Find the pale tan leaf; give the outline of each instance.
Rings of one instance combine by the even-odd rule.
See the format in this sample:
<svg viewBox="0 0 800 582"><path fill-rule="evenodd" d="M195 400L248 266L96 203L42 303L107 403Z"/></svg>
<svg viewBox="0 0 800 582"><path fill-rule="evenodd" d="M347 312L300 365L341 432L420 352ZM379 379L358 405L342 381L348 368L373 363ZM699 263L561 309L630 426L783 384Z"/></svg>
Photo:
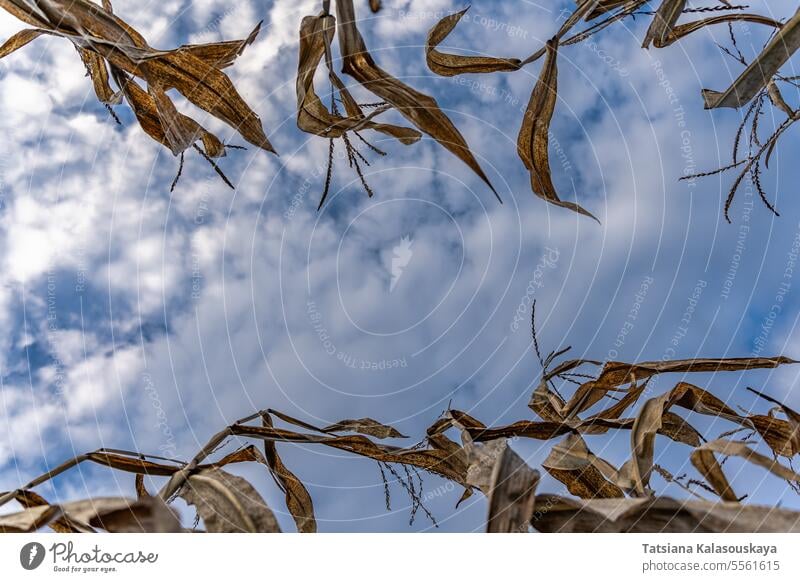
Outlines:
<svg viewBox="0 0 800 582"><path fill-rule="evenodd" d="M720 92L704 89L702 93L706 108L728 107L737 108L749 102L757 93L763 89L778 71L800 47L800 9L798 9L790 20L784 24L769 42L757 58L752 61L727 90Z"/></svg>
<svg viewBox="0 0 800 582"><path fill-rule="evenodd" d="M782 465L776 461L758 453L743 443L723 439L719 439L705 444L695 449L691 455L691 462L704 477L714 490L724 501L736 502L740 499L734 492L715 456L716 453L728 456L736 456L765 469L777 476L788 481L800 482L800 475Z"/></svg>
<svg viewBox="0 0 800 582"><path fill-rule="evenodd" d="M196 507L198 514L203 520L207 531L217 533L279 533L280 529L274 515L258 492L244 478L235 476L220 469L208 469L191 475L179 494L187 503Z"/></svg>

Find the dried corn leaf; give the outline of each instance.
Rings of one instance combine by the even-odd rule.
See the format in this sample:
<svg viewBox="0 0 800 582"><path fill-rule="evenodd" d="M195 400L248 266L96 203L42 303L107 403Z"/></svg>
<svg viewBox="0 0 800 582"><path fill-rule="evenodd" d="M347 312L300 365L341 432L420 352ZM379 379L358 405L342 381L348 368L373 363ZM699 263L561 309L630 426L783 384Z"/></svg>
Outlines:
<svg viewBox="0 0 800 582"><path fill-rule="evenodd" d="M49 34L49 31L38 29L25 29L11 36L0 48L0 59L5 57L28 44L39 37L45 34Z"/></svg>
<svg viewBox="0 0 800 582"><path fill-rule="evenodd" d="M738 21L755 23L773 27L778 29L782 26L780 22L770 18L756 14L739 13L741 14L732 14L720 15L680 25L677 25L672 28L664 42L666 43L664 46L671 44L696 31L707 26L728 22L734 22Z"/></svg>
<svg viewBox="0 0 800 582"><path fill-rule="evenodd" d="M488 500L487 533L524 533L528 531L530 520L535 510L535 493L540 477L539 472L530 468L524 460L512 450L507 441L502 441L505 445L496 459L491 478L491 484Z"/></svg>
<svg viewBox="0 0 800 582"><path fill-rule="evenodd" d="M94 531L88 525L78 523L66 516L63 516L48 523L48 527L57 533L81 533ZM51 504L37 493L30 491L18 490L15 494L14 498L23 508L31 508L39 506L50 506Z"/></svg>
<svg viewBox="0 0 800 582"><path fill-rule="evenodd" d="M386 109L377 108L370 116L365 116L355 101L335 75L332 80L336 79L349 117L332 114L314 91L314 76L329 44L334 32L335 20L332 16L305 16L301 22L298 72L296 82L298 107L297 124L302 131L328 138L339 138L349 131L371 129L394 137L406 145L414 143L420 139L421 134L413 129L394 125L372 122L373 117Z"/></svg>
<svg viewBox="0 0 800 582"><path fill-rule="evenodd" d="M88 74L92 80L95 93L101 103L112 105L117 104L121 101L122 92L115 92L111 87L109 81L109 75L105 60L98 54L82 48L77 48L79 54L84 63Z"/></svg>
<svg viewBox="0 0 800 582"><path fill-rule="evenodd" d="M504 58L480 56L464 56L440 52L436 47L451 33L463 16L469 9L469 7L461 11L444 17L429 31L426 43L426 61L431 71L442 76L453 76L466 73L487 73L519 70L521 61L515 58Z"/></svg>
<svg viewBox="0 0 800 582"><path fill-rule="evenodd" d="M137 83L121 71L114 69L114 75L130 107L136 116L143 131L153 139L169 148L176 154L181 153L182 149L173 147L164 125L163 119L164 111L160 112L152 93L144 91ZM215 135L209 132L189 117L181 114L176 111L172 111L172 116L177 115L179 121L175 122L179 127L183 127L187 133L201 139L203 143L205 153L212 158L225 156L225 146Z"/></svg>
<svg viewBox="0 0 800 582"><path fill-rule="evenodd" d="M274 515L258 492L243 478L229 474L219 469L208 469L191 475L179 494L187 503L196 507L198 514L203 520L207 531L215 533L280 533L280 529Z"/></svg>
<svg viewBox="0 0 800 582"><path fill-rule="evenodd" d="M257 115L243 100L229 79L217 66L227 66L253 40L258 28L245 40L192 47L185 46L171 51L159 51L150 47L139 33L112 13L109 5L100 6L86 0L38 0L34 3L23 0L0 0L0 6L24 21L48 32L69 39L80 51L91 51L115 67L147 82L148 90L157 103L155 111L166 128L161 128L165 139L159 141L175 151L184 145L192 133L192 128L183 117L174 115L171 103L162 92L174 87L192 103L235 128L247 141L268 151L274 151L265 134ZM93 58L88 64L98 96L104 101L110 98L103 71Z"/></svg>
<svg viewBox="0 0 800 582"><path fill-rule="evenodd" d="M466 479L467 485L480 489L488 498L487 533L524 533L528 531L530 519L533 514L536 488L540 478L539 472L532 469L510 447L507 439L502 438L489 441L484 444L478 444L472 438L470 430L479 430L486 427L468 414L455 410L449 410L445 417L428 429L429 439L441 438L440 432L452 427L458 428L461 433L463 448L456 447L453 451L454 456L465 456L467 465ZM459 503L472 494L471 489L467 488Z"/></svg>
<svg viewBox="0 0 800 582"><path fill-rule="evenodd" d="M298 532L303 533L315 533L317 529L314 511L313 502L307 490L300 479L286 467L278 453L276 443L269 441L264 442L266 462L276 482L284 493L287 507L295 522ZM272 421L270 415L263 415L262 420L263 426L272 427Z"/></svg>
<svg viewBox="0 0 800 582"><path fill-rule="evenodd" d="M649 362L634 364L615 362L608 362L597 379L582 384L565 406L564 415L569 416L579 413L589 408L605 396L609 390L628 382L632 378L638 381L644 380L656 375L668 373L714 373L722 371L744 371L752 369L774 368L780 365L798 363L792 359L780 356L769 358L692 359Z"/></svg>
<svg viewBox="0 0 800 582"><path fill-rule="evenodd" d="M62 513L61 508L57 506L35 506L19 512L0 516L0 533L28 533L36 531L51 522L61 517Z"/></svg>
<svg viewBox="0 0 800 582"><path fill-rule="evenodd" d="M767 86L767 91L771 104L785 113L788 117L793 118L796 116L796 112L792 109L784 99L780 90L777 84L774 80L770 80Z"/></svg>
<svg viewBox="0 0 800 582"><path fill-rule="evenodd" d="M594 19L601 15L614 10L615 9L629 3L631 0L600 0L595 3L596 5L585 15L584 19L587 21ZM587 4L591 4L594 0L576 0L576 5L580 7Z"/></svg>
<svg viewBox="0 0 800 582"><path fill-rule="evenodd" d="M731 487L715 455L717 453L728 456L736 456L766 469L775 475L789 481L800 482L800 476L776 461L754 451L743 443L721 439L704 444L693 451L690 458L693 465L704 477L718 495L725 501L738 502L739 499Z"/></svg>
<svg viewBox="0 0 800 582"><path fill-rule="evenodd" d="M99 528L111 533L174 533L182 531L177 515L160 499L156 497L146 497L136 500L131 500L110 498L106 502L102 497L75 503L70 503L63 506L64 513L69 519L87 523L93 527Z"/></svg>
<svg viewBox="0 0 800 582"><path fill-rule="evenodd" d="M651 44L657 48L662 48L666 46L670 43L669 39L680 15L686 6L686 0L663 0L653 17L642 44L642 48L649 48Z"/></svg>
<svg viewBox="0 0 800 582"><path fill-rule="evenodd" d="M154 499L142 500L131 500L115 497L100 497L96 498L60 505L33 505L21 512L0 517L0 533L33 532L50 525L54 530L68 532L91 532L93 526L111 532L173 532L180 531L180 525L174 513L159 500Z"/></svg>
<svg viewBox="0 0 800 582"><path fill-rule="evenodd" d="M706 108L728 107L737 108L747 103L768 84L771 79L788 60L800 46L800 8L794 16L780 28L757 58L753 60L726 91L720 92L704 89L702 93Z"/></svg>
<svg viewBox="0 0 800 582"><path fill-rule="evenodd" d="M770 448L775 455L780 455L791 458L800 451L796 430L793 430L791 424L784 420L767 415L751 415L746 418L753 426Z"/></svg>
<svg viewBox="0 0 800 582"><path fill-rule="evenodd" d="M796 453L800 448L800 414L780 401L768 395L750 388L747 389L764 399L780 407L781 409L787 417L792 432L791 441Z"/></svg>
<svg viewBox="0 0 800 582"><path fill-rule="evenodd" d="M407 449L378 444L361 435L345 436L310 435L277 428L235 425L230 428L232 435L247 436L273 442L296 442L321 444L386 463L396 463L414 466L442 476L464 485L467 466L464 457L453 453L460 447L442 435L429 439L434 448L428 449L413 448Z"/></svg>
<svg viewBox="0 0 800 582"><path fill-rule="evenodd" d="M382 6L382 0L369 0L369 5L372 12L373 13L377 13L381 10Z"/></svg>
<svg viewBox="0 0 800 582"><path fill-rule="evenodd" d="M342 420L323 429L325 433L340 432L352 432L372 436L379 439L396 438L408 438L393 427L386 425L370 418L363 418L355 420Z"/></svg>
<svg viewBox="0 0 800 582"><path fill-rule="evenodd" d="M549 158L550 126L557 97L557 59L558 41L553 39L547 43L547 56L538 80L532 92L518 137L517 144L518 154L530 173L532 190L536 195L552 204L569 209L597 220L593 215L575 203L562 201L559 197L552 182Z"/></svg>
<svg viewBox="0 0 800 582"><path fill-rule="evenodd" d="M800 532L800 512L777 508L754 506L744 506L737 503L713 503L705 501L680 501L665 497L630 499L573 500L552 495L537 495L536 502L537 509L531 524L538 531L546 533L713 533L777 533Z"/></svg>
<svg viewBox="0 0 800 582"><path fill-rule="evenodd" d="M253 43L260 32L262 23L260 21L246 38L239 40L190 45L184 45L176 49L178 51L183 51L191 54L195 57L219 69L223 69L231 66L247 47Z"/></svg>
<svg viewBox="0 0 800 582"><path fill-rule="evenodd" d="M549 455L542 465L554 478L566 485L570 493L584 499L624 497L624 492L616 483L618 479L618 471L608 462L594 455L589 449L583 438L576 434L569 434L566 438L553 447Z"/></svg>
<svg viewBox="0 0 800 582"><path fill-rule="evenodd" d="M469 148L464 138L452 122L440 108L435 99L408 86L378 67L371 56L357 27L353 0L338 0L336 4L340 50L343 61L343 71L355 79L364 87L391 105L420 130L431 137L469 166L491 189L499 199L499 196Z"/></svg>

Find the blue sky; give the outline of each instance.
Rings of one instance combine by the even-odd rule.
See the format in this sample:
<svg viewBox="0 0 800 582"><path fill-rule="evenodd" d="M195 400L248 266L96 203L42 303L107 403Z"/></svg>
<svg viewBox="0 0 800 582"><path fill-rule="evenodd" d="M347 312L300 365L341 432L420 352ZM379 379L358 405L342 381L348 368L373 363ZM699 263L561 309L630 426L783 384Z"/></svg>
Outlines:
<svg viewBox="0 0 800 582"><path fill-rule="evenodd" d="M294 119L297 34L301 17L318 11L317 2L184 0L132 3L119 0L115 10L158 47L243 37L263 18L264 31L228 73L260 116L280 158L259 151L234 152L221 163L238 190L230 191L201 159L189 155L181 182L169 193L178 160L143 134L123 105L118 127L96 101L77 54L65 40L45 37L0 62L0 199L0 380L0 489L12 488L72 454L106 446L189 457L219 428L257 409L269 407L318 423L369 416L394 425L405 434L420 435L450 403L491 425L533 417L526 405L538 372L528 333L531 300L537 298L540 341L548 349L571 345L573 357L626 360L787 354L800 359L796 335L800 274L786 274L800 229L796 137L788 132L762 181L782 216L773 216L752 193L739 192L727 225L721 212L733 175L679 183L681 174L726 165L741 111L703 111L700 89L724 89L741 69L713 44L727 41L727 28L706 29L665 50L641 50L647 16L615 26L584 43L560 51L559 100L552 128L559 150L551 149L555 182L564 198L574 199L601 219L602 226L535 198L516 150L516 134L540 65L511 74L437 78L426 69L422 47L427 30L445 13L464 7L448 0L384 1L384 11L374 18L360 1L361 31L380 66L436 97L461 130L505 202L502 206L465 165L428 139L410 147L374 137L389 156L372 158L366 176L377 195L369 200L344 160L338 159L329 203L318 213L328 142L298 131ZM318 448L279 446L285 461L310 487L321 531L419 531L433 529L422 515L409 527L409 500L395 483L392 511L385 511L380 473L374 463ZM479 1L446 43L496 55L527 56L553 34L569 5ZM691 378L730 402L764 412L744 388L756 386L798 408L797 368ZM443 531L480 531L486 508L479 495L455 510L460 490L426 475L427 503ZM133 491L133 477L88 467L61 478L41 491L54 500ZM800 506L785 484L729 461L732 482L758 502ZM281 495L263 469L244 469L291 532ZM619 465L630 455L626 434L589 442L594 452ZM687 449L658 440L656 460L676 474L686 470ZM751 57L767 37L755 26L737 28L741 50ZM514 441L513 446L536 467L552 443ZM783 19L795 10L792 1L756 2L750 8ZM404 237L412 241L392 290L392 258ZM689 420L710 438L730 427L701 418ZM234 132L178 102L227 139ZM0 36L6 38L23 25L2 14ZM682 378L669 376L650 384L656 395ZM562 494L564 486L544 475L540 490ZM783 118L768 108L761 122L764 132ZM784 290L781 312L770 315Z"/></svg>

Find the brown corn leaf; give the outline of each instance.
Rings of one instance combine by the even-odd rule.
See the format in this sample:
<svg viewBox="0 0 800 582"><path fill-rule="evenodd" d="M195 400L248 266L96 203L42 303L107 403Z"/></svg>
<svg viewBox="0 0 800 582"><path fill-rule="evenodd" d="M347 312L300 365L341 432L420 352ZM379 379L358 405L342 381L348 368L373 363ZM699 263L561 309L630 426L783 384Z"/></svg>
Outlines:
<svg viewBox="0 0 800 582"><path fill-rule="evenodd" d="M536 488L540 479L539 472L532 469L510 447L507 439L502 438L489 441L484 444L474 443L469 430L479 430L485 426L467 414L460 411L450 410L447 415L428 430L429 438L452 426L460 430L462 439L463 449L456 448L455 456L465 455L467 464L466 480L468 485L480 489L488 498L487 533L524 533L528 531L530 519L533 514ZM459 503L471 494L471 489L467 488Z"/></svg>
<svg viewBox="0 0 800 582"><path fill-rule="evenodd" d="M594 455L589 449L583 438L576 434L569 434L559 443L554 446L549 455L542 465L554 478L566 485L570 493L584 499L624 497L624 491L616 484L619 479L617 470L608 462Z"/></svg>
<svg viewBox="0 0 800 582"><path fill-rule="evenodd" d="M715 455L717 453L728 456L736 456L759 466L788 481L800 482L800 476L776 461L754 451L743 443L723 439L719 439L705 444L695 449L692 453L690 458L693 465L704 477L718 495L725 501L738 502L739 498L732 489Z"/></svg>
<svg viewBox="0 0 800 582"><path fill-rule="evenodd" d="M429 449L412 448L406 449L378 444L361 435L346 436L310 435L277 428L235 425L230 428L233 435L246 436L274 442L297 442L321 444L386 463L396 463L414 466L442 476L461 484L465 484L466 462L464 457L455 453L460 447L441 434L429 439L433 447Z"/></svg>
<svg viewBox="0 0 800 582"><path fill-rule="evenodd" d="M114 69L115 79L122 88L122 92L137 118L142 129L153 139L170 148L175 155L182 152L181 146L173 147L172 143L168 137L164 124L163 117L171 114L164 111L165 108L171 112L173 122L178 128L179 133L183 131L189 135L199 136L203 143L205 153L212 158L225 156L225 146L216 136L206 130L192 119L179 113L167 105L160 112L152 92L146 92L133 80L121 71ZM162 99L170 100L163 94Z"/></svg>
<svg viewBox="0 0 800 582"><path fill-rule="evenodd" d="M353 0L338 0L336 4L340 50L343 61L343 71L355 79L368 90L388 103L420 130L430 136L469 166L491 189L499 199L499 196L474 156L462 135L433 98L414 89L395 78L377 66L369 52L357 27Z"/></svg>
<svg viewBox="0 0 800 582"><path fill-rule="evenodd" d="M669 38L682 12L686 6L686 0L663 0L653 17L642 44L642 48L649 48L651 44L657 48L662 48L666 46L670 43Z"/></svg>
<svg viewBox="0 0 800 582"><path fill-rule="evenodd" d="M638 381L645 380L656 375L668 373L713 373L723 371L744 371L752 369L773 368L786 364L798 363L792 359L780 356L769 358L687 359L629 364L618 362L608 362L597 379L582 384L565 406L564 415L569 416L579 413L589 408L605 396L609 390L628 382L633 377Z"/></svg>
<svg viewBox="0 0 800 582"><path fill-rule="evenodd" d="M538 80L532 92L518 137L517 144L518 154L530 173L532 190L536 195L550 203L569 209L597 220L593 215L575 203L562 201L559 197L552 182L549 158L550 126L557 97L557 59L558 41L553 39L547 43L547 56Z"/></svg>
<svg viewBox="0 0 800 582"><path fill-rule="evenodd" d="M358 433L374 437L379 439L396 438L409 438L390 426L382 424L370 418L363 418L355 420L342 420L334 424L324 428L323 431L327 433L336 432L349 432Z"/></svg>
<svg viewBox="0 0 800 582"><path fill-rule="evenodd" d="M141 499L149 496L149 492L148 492L144 483L144 474L136 474L134 482L135 490L137 494L137 498Z"/></svg>
<svg viewBox="0 0 800 582"><path fill-rule="evenodd" d="M190 53L195 57L219 69L223 69L231 66L247 47L253 43L260 32L262 22L259 22L250 34L245 39L204 44L186 45L182 46L175 50Z"/></svg>
<svg viewBox="0 0 800 582"><path fill-rule="evenodd" d="M788 117L793 118L798 114L790 107L784 99L780 90L777 84L774 80L770 80L767 85L767 91L771 104L785 113Z"/></svg>
<svg viewBox="0 0 800 582"><path fill-rule="evenodd" d="M19 512L0 516L0 533L28 533L36 531L62 516L61 508L57 506L48 506L34 506Z"/></svg>
<svg viewBox="0 0 800 582"><path fill-rule="evenodd" d="M625 499L575 500L552 495L537 495L536 503L537 510L531 523L537 531L547 533L746 533L777 533L800 532L800 512L777 508L741 505L737 503L714 503L706 501L694 501L677 500L666 497Z"/></svg>
<svg viewBox="0 0 800 582"><path fill-rule="evenodd" d="M45 505L33 505L21 512L0 517L0 533L33 532L46 526L50 526L57 531L72 532L93 532L92 526L111 532L180 532L180 525L174 513L160 500L151 498L147 500L132 500L114 497L99 497L97 498L68 503L61 506ZM64 524L69 524L69 529L63 529Z"/></svg>
<svg viewBox="0 0 800 582"><path fill-rule="evenodd" d="M274 515L258 492L245 479L230 474L220 469L207 469L190 476L179 494L187 503L196 507L198 514L203 520L207 531L215 533L280 533L280 529Z"/></svg>
<svg viewBox="0 0 800 582"><path fill-rule="evenodd" d="M48 523L48 527L57 533L81 533L94 531L88 525L78 523L66 516L63 516ZM33 491L26 491L20 490L15 492L15 500L25 508L31 508L39 506L50 506L49 502Z"/></svg>
<svg viewBox="0 0 800 582"><path fill-rule="evenodd" d="M601 15L614 10L615 9L626 4L630 3L630 0L599 0L591 11L586 14L585 19L587 21L594 19ZM593 0L576 0L576 5L579 7L586 4L591 4Z"/></svg>
<svg viewBox="0 0 800 582"><path fill-rule="evenodd" d="M381 10L382 6L382 0L369 0L369 5L372 12L373 13L377 13Z"/></svg>
<svg viewBox="0 0 800 582"><path fill-rule="evenodd" d="M665 408L670 397L670 392L660 396L646 401L635 419L631 434L632 459L629 465L631 479L636 495L644 496L649 493L649 480L653 465L655 436L663 427L663 419Z"/></svg>
<svg viewBox="0 0 800 582"><path fill-rule="evenodd" d="M669 45L694 32L707 26L727 22L743 21L770 26L778 29L782 26L780 22L770 18L756 14L738 13L740 14L732 14L720 15L680 25L674 26L665 40L665 46Z"/></svg>
<svg viewBox="0 0 800 582"><path fill-rule="evenodd" d="M88 74L92 80L95 93L101 103L112 105L117 104L121 101L122 92L115 92L111 87L109 83L109 75L105 60L98 54L86 49L77 48L79 54L84 63Z"/></svg>
<svg viewBox="0 0 800 582"><path fill-rule="evenodd" d="M794 432L789 422L770 415L751 415L746 418L753 426L771 449L775 455L780 455L791 458L798 452L797 443L794 437Z"/></svg>
<svg viewBox="0 0 800 582"><path fill-rule="evenodd" d="M45 34L49 34L48 31L40 29L25 29L11 36L0 48L0 59L5 57L28 44L39 37Z"/></svg>
<svg viewBox="0 0 800 582"><path fill-rule="evenodd" d="M491 442L501 444L496 446L494 461L489 481L488 508L486 533L527 533L530 521L534 512L535 494L540 477L539 472L531 469L525 461L511 449L506 439Z"/></svg>
<svg viewBox="0 0 800 582"><path fill-rule="evenodd" d="M303 131L328 138L339 138L349 131L358 131L364 129L371 129L394 137L406 145L414 143L420 139L421 134L410 128L373 122L372 118L386 109L377 108L370 116L365 116L353 98L336 76L332 75L331 80L336 82L348 113L348 117L332 114L314 91L314 76L335 31L335 18L328 16L306 16L301 22L298 72L296 82L298 106L297 125Z"/></svg>
<svg viewBox="0 0 800 582"><path fill-rule="evenodd" d="M783 454L791 457L800 452L800 413L790 408L775 398L748 387L748 390L754 393L760 397L780 407L788 419L787 425L788 431L785 442L780 448L784 450L788 449L789 454L776 452L776 454ZM781 428L781 437L786 433L785 429Z"/></svg>
<svg viewBox="0 0 800 582"><path fill-rule="evenodd" d="M112 500L98 508L98 499L89 500L75 504L71 503L63 506L65 514L72 519L84 521L94 527L99 528L111 533L176 533L182 531L179 519L173 510L166 505L160 498L148 496L134 501L126 500Z"/></svg>
<svg viewBox="0 0 800 582"><path fill-rule="evenodd" d="M287 507L295 522L299 533L315 533L317 529L312 499L302 482L286 467L278 453L275 442L264 440L266 463L277 484L284 493ZM270 415L266 414L262 416L263 427L272 427L272 421Z"/></svg>
<svg viewBox="0 0 800 582"><path fill-rule="evenodd" d="M243 100L229 79L217 66L227 66L255 38L258 28L245 40L208 45L186 46L169 51L154 50L138 32L112 13L106 3L102 7L87 0L38 0L34 3L23 0L1 0L0 6L26 22L53 34L67 38L81 51L93 52L113 66L147 82L149 94L156 100L155 112L164 126L161 131L165 139L158 141L177 151L186 144L197 124L189 124L184 117L174 114L171 102L160 94L174 87L195 105L235 128L247 141L268 151L274 151L265 134L257 115ZM104 70L94 58L90 59L83 55L101 101L110 97L104 78Z"/></svg>
<svg viewBox="0 0 800 582"><path fill-rule="evenodd" d="M431 71L442 76L453 76L466 73L489 73L503 71L519 70L521 61L515 58L505 58L478 56L464 56L444 53L437 50L438 45L451 33L463 16L469 9L469 7L461 11L444 17L429 31L426 43L426 60Z"/></svg>
<svg viewBox="0 0 800 582"><path fill-rule="evenodd" d="M775 34L757 58L752 61L727 90L721 92L705 89L702 92L706 108L728 107L737 108L747 103L768 84L771 79L788 60L800 46L800 8L792 18L781 27L779 31Z"/></svg>

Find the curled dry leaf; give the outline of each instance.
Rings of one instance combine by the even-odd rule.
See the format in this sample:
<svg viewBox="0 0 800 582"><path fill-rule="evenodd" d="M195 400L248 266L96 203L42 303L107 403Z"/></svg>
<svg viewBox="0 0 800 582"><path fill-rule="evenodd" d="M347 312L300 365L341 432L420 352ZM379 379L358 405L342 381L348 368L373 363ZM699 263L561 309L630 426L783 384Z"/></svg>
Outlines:
<svg viewBox="0 0 800 582"><path fill-rule="evenodd" d="M768 395L750 388L747 389L771 403L776 404L784 413L788 418L786 431L781 430L782 435L788 433L785 443L782 443L781 449L788 448L790 452L787 456L793 456L800 451L800 414L780 401Z"/></svg>
<svg viewBox="0 0 800 582"><path fill-rule="evenodd" d="M680 16L686 5L686 0L663 0L653 17L642 44L642 48L649 48L651 44L657 48L662 48L666 46L670 43L669 38Z"/></svg>
<svg viewBox="0 0 800 582"><path fill-rule="evenodd" d="M333 37L335 30L335 18L329 15L305 16L301 23L300 33L299 62L296 84L298 107L297 125L303 131L331 139L343 137L346 132L370 129L392 136L407 145L420 140L421 134L410 128L373 122L372 118L386 109L377 108L370 116L366 116L344 86L331 71L332 79L336 83L348 114L347 117L332 113L323 103L314 89L314 76Z"/></svg>
<svg viewBox="0 0 800 582"><path fill-rule="evenodd" d="M524 460L511 449L507 439L503 438L489 441L484 444L478 444L474 442L468 429L482 429L484 425L467 414L460 411L450 410L443 419L429 429L429 435L445 429L451 426L459 429L461 433L464 454L468 465L466 479L468 485L480 489L488 498L487 533L524 533L528 531L530 519L533 515L536 489L540 479L539 472L530 468ZM462 497L462 501L472 493L468 488Z"/></svg>
<svg viewBox="0 0 800 582"><path fill-rule="evenodd" d="M762 467L777 476L788 481L800 482L800 475L782 465L776 461L758 453L743 443L723 439L719 439L700 446L693 451L690 458L693 465L704 477L718 495L725 501L736 502L740 500L731 487L715 455L717 453L727 456L735 456Z"/></svg>
<svg viewBox="0 0 800 582"><path fill-rule="evenodd" d="M314 511L313 502L310 495L300 479L286 467L278 453L275 442L264 440L266 463L277 484L284 493L287 507L295 522L298 532L303 533L315 533L317 529ZM262 416L262 424L266 427L272 427L272 421L270 415L266 414Z"/></svg>
<svg viewBox="0 0 800 582"><path fill-rule="evenodd" d="M426 60L431 71L442 76L453 76L466 73L487 73L519 70L521 61L515 58L504 58L481 56L466 56L444 53L438 50L438 46L453 30L464 15L469 9L469 7L461 11L444 17L429 31L426 43Z"/></svg>
<svg viewBox="0 0 800 582"><path fill-rule="evenodd" d="M510 448L507 441L503 441L505 445L498 457L492 472L491 485L488 502L487 533L524 533L528 531L530 520L533 515L535 507L535 494L540 478L539 472L530 468L526 462Z"/></svg>
<svg viewBox="0 0 800 582"><path fill-rule="evenodd" d="M439 106L435 99L410 87L377 66L366 46L357 26L353 0L337 0L336 5L340 51L343 59L343 71L358 81L362 86L388 103L421 131L427 134L469 166L490 188L499 200L499 196L469 148L468 144L456 127Z"/></svg>
<svg viewBox="0 0 800 582"><path fill-rule="evenodd" d="M179 494L187 503L196 507L198 514L203 520L207 531L215 533L280 533L280 528L274 515L258 492L244 478L230 474L220 469L208 469L191 475Z"/></svg>
<svg viewBox="0 0 800 582"><path fill-rule="evenodd" d="M702 92L706 108L728 107L737 108L747 103L761 91L778 71L800 47L800 8L790 20L784 24L772 38L760 54L752 61L727 90L721 92L705 89Z"/></svg>
<svg viewBox="0 0 800 582"><path fill-rule="evenodd" d="M554 111L557 95L557 60L558 42L556 38L547 43L547 56L538 80L532 92L529 103L523 117L523 122L518 136L517 147L518 154L530 173L532 190L536 195L552 204L563 207L597 220L594 216L576 203L561 201L552 182L549 159L550 125Z"/></svg>
<svg viewBox="0 0 800 582"><path fill-rule="evenodd" d="M713 503L705 501L686 501L663 497L627 499L574 500L552 495L537 495L536 500L537 510L531 523L535 530L546 533L776 533L800 532L800 512L771 507L745 506L735 503Z"/></svg>
<svg viewBox="0 0 800 582"><path fill-rule="evenodd" d="M616 484L619 480L618 471L608 462L594 455L589 449L583 438L576 434L568 434L564 440L554 446L549 455L542 465L554 478L566 485L570 493L584 499L625 497L623 490Z"/></svg>

